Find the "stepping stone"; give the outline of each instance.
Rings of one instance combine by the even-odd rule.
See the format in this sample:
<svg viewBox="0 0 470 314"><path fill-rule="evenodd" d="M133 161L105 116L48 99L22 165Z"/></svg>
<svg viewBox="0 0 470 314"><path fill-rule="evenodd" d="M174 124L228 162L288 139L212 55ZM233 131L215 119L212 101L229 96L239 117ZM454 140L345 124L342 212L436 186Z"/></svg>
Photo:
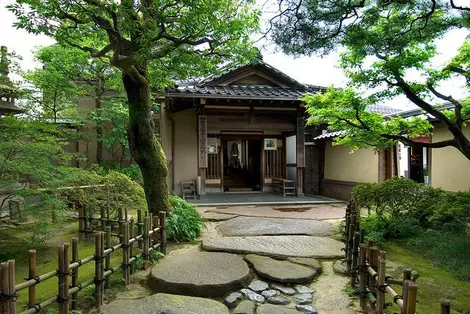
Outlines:
<svg viewBox="0 0 470 314"><path fill-rule="evenodd" d="M253 314L256 306L254 302L248 300L244 300L234 309L233 314Z"/></svg>
<svg viewBox="0 0 470 314"><path fill-rule="evenodd" d="M263 281L258 280L254 280L249 284L248 288L258 293L268 289L269 287L268 283L267 283Z"/></svg>
<svg viewBox="0 0 470 314"><path fill-rule="evenodd" d="M277 290L267 290L260 293L266 298L275 297L273 296L277 296L281 293ZM294 292L295 294L295 291Z"/></svg>
<svg viewBox="0 0 470 314"><path fill-rule="evenodd" d="M212 212L205 212L201 214L202 219L205 221L215 222L228 220L233 218L238 217L237 215L220 213Z"/></svg>
<svg viewBox="0 0 470 314"><path fill-rule="evenodd" d="M309 235L324 236L332 234L332 230L334 229L331 224L325 221L311 220L276 218L247 217L241 216L224 222L217 226L218 231L225 236L251 236L274 235Z"/></svg>
<svg viewBox="0 0 470 314"><path fill-rule="evenodd" d="M301 285L295 285L294 288L295 289L297 293L301 294L308 293L312 293L315 291L309 287Z"/></svg>
<svg viewBox="0 0 470 314"><path fill-rule="evenodd" d="M208 252L202 252L195 250L188 250L183 252L174 254L166 257L152 268L148 281L149 286L156 292L161 292L187 295L208 297L223 296L246 285L251 279L250 271L248 266L241 257L233 254Z"/></svg>
<svg viewBox="0 0 470 314"><path fill-rule="evenodd" d="M284 286L284 285L273 283L271 283L271 288L275 289L279 291L284 294L289 295L295 295L296 293L296 292L293 288Z"/></svg>
<svg viewBox="0 0 470 314"><path fill-rule="evenodd" d="M304 305L305 304L311 303L313 299L312 294L306 293L302 294L299 294L295 295L294 300L295 303L298 304Z"/></svg>
<svg viewBox="0 0 470 314"><path fill-rule="evenodd" d="M344 253L340 250L345 246L341 242L327 237L305 236L260 236L240 237L213 237L204 239L202 243L202 249L206 251L218 251L242 254L256 254L272 256L297 257L310 257L323 259L344 258Z"/></svg>
<svg viewBox="0 0 470 314"><path fill-rule="evenodd" d="M320 262L317 260L313 258L292 257L290 257L286 259L294 263L310 267L314 269L318 272L321 272L322 267Z"/></svg>
<svg viewBox="0 0 470 314"><path fill-rule="evenodd" d="M135 314L162 313L181 314L229 314L229 310L223 303L210 299L178 295L158 293L139 300L116 300L101 308L100 313L107 314L126 314L130 313Z"/></svg>
<svg viewBox="0 0 470 314"><path fill-rule="evenodd" d="M267 299L268 302L272 304L286 305L290 303L290 300L284 297L280 296L274 296L276 297L271 297Z"/></svg>
<svg viewBox="0 0 470 314"><path fill-rule="evenodd" d="M224 299L224 303L229 309L234 308L239 300L243 299L243 295L239 292L234 292L232 293Z"/></svg>
<svg viewBox="0 0 470 314"><path fill-rule="evenodd" d="M261 295L249 289L241 289L240 292L249 300L253 302L259 303L263 303L265 302L265 298Z"/></svg>
<svg viewBox="0 0 470 314"><path fill-rule="evenodd" d="M335 262L334 261L333 267L333 271L336 273L341 275L348 276L346 265L346 263L344 263L340 260L339 260Z"/></svg>
<svg viewBox="0 0 470 314"><path fill-rule="evenodd" d="M256 314L298 314L299 312L293 309L288 308L280 305L267 304L263 304L257 307Z"/></svg>
<svg viewBox="0 0 470 314"><path fill-rule="evenodd" d="M123 300L131 300L140 299L144 298L153 294L153 292L147 288L139 284L138 284L133 283L126 286L124 291L120 292L116 294L116 299Z"/></svg>
<svg viewBox="0 0 470 314"><path fill-rule="evenodd" d="M308 267L292 263L288 261L275 260L274 258L250 254L245 256L245 260L252 264L257 274L263 277L277 282L286 283L308 283L312 281L316 272L312 269Z"/></svg>
<svg viewBox="0 0 470 314"><path fill-rule="evenodd" d="M304 305L298 304L296 305L296 309L302 312L302 313L309 314L318 314L317 310L313 307L308 305Z"/></svg>

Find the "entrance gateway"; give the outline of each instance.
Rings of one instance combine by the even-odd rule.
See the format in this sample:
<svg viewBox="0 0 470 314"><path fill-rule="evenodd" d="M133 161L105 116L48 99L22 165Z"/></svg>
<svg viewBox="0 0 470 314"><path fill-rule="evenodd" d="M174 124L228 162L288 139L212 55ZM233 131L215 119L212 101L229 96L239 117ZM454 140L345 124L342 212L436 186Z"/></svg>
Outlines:
<svg viewBox="0 0 470 314"><path fill-rule="evenodd" d="M307 93L316 93L325 90L325 88L301 84L257 58L256 62L226 72L219 76L184 83L170 90L161 98L160 125L161 142L167 158L169 171L169 185L175 194L181 194L180 183L201 178L200 194L213 193L244 193L272 191L273 179L294 180L296 195L304 195L305 143L305 130L306 114L304 105L299 99Z"/></svg>

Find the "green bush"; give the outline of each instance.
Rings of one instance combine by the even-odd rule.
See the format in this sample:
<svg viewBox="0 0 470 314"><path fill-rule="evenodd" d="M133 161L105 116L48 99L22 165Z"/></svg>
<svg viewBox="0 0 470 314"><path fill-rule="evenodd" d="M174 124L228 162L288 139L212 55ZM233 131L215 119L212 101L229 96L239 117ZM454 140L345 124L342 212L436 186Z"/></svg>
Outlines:
<svg viewBox="0 0 470 314"><path fill-rule="evenodd" d="M470 221L470 192L446 192L433 207L433 212L430 218L430 221L433 227L437 229L450 229L456 231L464 231L469 227Z"/></svg>
<svg viewBox="0 0 470 314"><path fill-rule="evenodd" d="M379 216L375 214L372 214L365 217L361 218L361 230L363 233L363 238L366 240L373 240L376 245L380 245L384 243L386 239L394 239L407 238L415 235L421 232L422 229L414 218L394 218L388 215L386 216Z"/></svg>
<svg viewBox="0 0 470 314"><path fill-rule="evenodd" d="M168 239L176 241L193 241L200 235L202 227L201 217L194 207L194 206L177 196L172 196L170 201L172 209L169 213L167 219L167 235Z"/></svg>

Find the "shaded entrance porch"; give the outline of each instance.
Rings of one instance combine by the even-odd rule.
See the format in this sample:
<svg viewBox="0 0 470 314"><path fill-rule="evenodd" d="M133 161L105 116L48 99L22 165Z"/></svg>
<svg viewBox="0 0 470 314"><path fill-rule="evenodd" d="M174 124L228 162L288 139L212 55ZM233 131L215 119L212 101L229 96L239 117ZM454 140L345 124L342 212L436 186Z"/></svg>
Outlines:
<svg viewBox="0 0 470 314"><path fill-rule="evenodd" d="M259 192L243 193L239 193L218 193L202 195L201 194L200 199L194 199L196 200L188 199L187 201L199 206L224 206L237 205L290 205L313 204L343 203L337 200L318 195L298 197L294 196L287 196L283 197L282 194L276 194L269 192Z"/></svg>

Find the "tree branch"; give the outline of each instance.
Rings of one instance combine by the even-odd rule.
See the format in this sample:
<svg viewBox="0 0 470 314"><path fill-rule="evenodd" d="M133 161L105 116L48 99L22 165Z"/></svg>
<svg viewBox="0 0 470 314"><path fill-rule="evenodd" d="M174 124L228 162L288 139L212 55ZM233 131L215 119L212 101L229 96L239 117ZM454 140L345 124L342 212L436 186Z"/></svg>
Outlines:
<svg viewBox="0 0 470 314"><path fill-rule="evenodd" d="M446 140L438 142L427 143L419 142L414 141L404 136L387 134L381 134L380 136L384 138L394 140L401 141L401 142L410 146L417 147L436 148L440 148L452 146L453 147L457 147L457 143L455 139Z"/></svg>
<svg viewBox="0 0 470 314"><path fill-rule="evenodd" d="M433 84L428 83L427 85L429 89L434 95L443 100L447 101L451 103L455 106L454 110L456 118L456 123L458 127L462 127L462 115L461 117L462 104L451 96L446 96L441 93L438 92L432 85Z"/></svg>

